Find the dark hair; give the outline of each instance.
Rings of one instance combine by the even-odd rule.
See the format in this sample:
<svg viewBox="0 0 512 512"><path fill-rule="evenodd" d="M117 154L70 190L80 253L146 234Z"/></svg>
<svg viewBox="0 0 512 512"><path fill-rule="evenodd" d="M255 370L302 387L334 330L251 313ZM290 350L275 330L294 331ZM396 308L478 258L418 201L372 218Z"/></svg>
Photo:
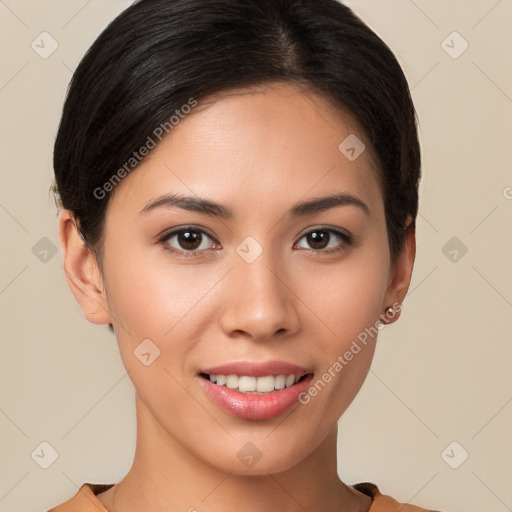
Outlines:
<svg viewBox="0 0 512 512"><path fill-rule="evenodd" d="M138 0L111 22L87 52L77 68L70 83L54 148L55 185L53 189L60 204L73 212L85 243L96 252L101 267L103 225L109 197L100 197L94 191L104 186L148 140L151 134L192 98L197 101L212 94L230 89L275 82L287 82L305 86L329 100L331 104L352 114L365 131L377 158L379 179L382 184L391 257L393 261L403 248L406 216L411 214L414 225L418 209L418 185L420 177L420 153L415 112L407 82L399 64L388 46L346 6L334 0Z"/></svg>

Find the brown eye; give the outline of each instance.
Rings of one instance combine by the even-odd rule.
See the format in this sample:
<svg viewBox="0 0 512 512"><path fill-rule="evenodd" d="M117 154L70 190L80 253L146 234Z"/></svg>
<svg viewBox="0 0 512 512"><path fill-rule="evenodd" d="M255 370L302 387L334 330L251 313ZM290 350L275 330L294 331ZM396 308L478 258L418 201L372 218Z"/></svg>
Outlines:
<svg viewBox="0 0 512 512"><path fill-rule="evenodd" d="M173 231L166 235L160 241L167 250L180 254L191 253L185 255L191 256L212 248L215 245L211 237L207 233L200 229L185 227Z"/></svg>
<svg viewBox="0 0 512 512"><path fill-rule="evenodd" d="M298 244L299 247L327 253L348 249L352 241L350 236L337 230L330 228L316 228L303 235L302 239L306 240L307 246Z"/></svg>
<svg viewBox="0 0 512 512"><path fill-rule="evenodd" d="M199 246L202 240L202 236L199 232L190 230L185 230L177 233L177 241L181 248L188 250L196 250Z"/></svg>
<svg viewBox="0 0 512 512"><path fill-rule="evenodd" d="M309 233L306 236L307 241L310 246L315 249L322 249L326 247L329 242L330 238L329 233L325 230L317 230Z"/></svg>

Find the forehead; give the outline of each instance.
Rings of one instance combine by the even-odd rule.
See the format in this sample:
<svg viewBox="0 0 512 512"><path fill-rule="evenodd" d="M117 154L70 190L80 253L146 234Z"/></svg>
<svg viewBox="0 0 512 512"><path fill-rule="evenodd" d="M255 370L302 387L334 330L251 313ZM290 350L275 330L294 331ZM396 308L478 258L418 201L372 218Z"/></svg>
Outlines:
<svg viewBox="0 0 512 512"><path fill-rule="evenodd" d="M381 199L381 188L372 148L357 120L351 115L310 90L293 85L277 83L242 89L233 89L205 98L176 124L169 133L115 189L111 200L113 207L140 211L151 198L158 194L174 192L213 198L218 202L244 207L252 201L252 205L286 207L288 200L340 191L346 191L363 198L367 203L378 204Z"/></svg>

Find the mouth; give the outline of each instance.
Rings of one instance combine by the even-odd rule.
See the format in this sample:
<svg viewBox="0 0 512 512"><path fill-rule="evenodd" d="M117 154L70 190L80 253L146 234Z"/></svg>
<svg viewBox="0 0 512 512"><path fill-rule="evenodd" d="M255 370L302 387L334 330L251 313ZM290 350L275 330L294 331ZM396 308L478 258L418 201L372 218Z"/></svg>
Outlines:
<svg viewBox="0 0 512 512"><path fill-rule="evenodd" d="M298 405L300 395L307 390L313 379L314 371L296 365L278 361L263 363L241 362L226 364L210 368L203 368L197 375L199 383L206 394L214 404L227 414L241 419L257 421L268 420L279 416Z"/></svg>
<svg viewBox="0 0 512 512"><path fill-rule="evenodd" d="M217 374L199 373L200 377L220 386L245 394L268 394L280 390L294 386L305 380L312 373L298 374L291 374L269 375L257 377L256 376L231 374L227 375Z"/></svg>

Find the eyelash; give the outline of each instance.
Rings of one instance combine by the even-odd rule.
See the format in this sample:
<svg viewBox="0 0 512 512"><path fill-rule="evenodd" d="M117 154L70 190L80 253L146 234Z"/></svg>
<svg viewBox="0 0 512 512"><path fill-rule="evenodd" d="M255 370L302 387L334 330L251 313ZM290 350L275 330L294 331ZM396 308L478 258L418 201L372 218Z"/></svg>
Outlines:
<svg viewBox="0 0 512 512"><path fill-rule="evenodd" d="M202 229L192 226L185 226L174 230L166 234L158 240L158 243L163 245L164 249L176 255L186 257L202 257L205 252L217 249L210 249L183 251L178 249L172 248L168 245L168 240L175 235L188 230L204 235L213 240L212 236ZM331 233L333 233L340 238L343 242L341 246L337 248L325 249L306 249L314 252L328 254L343 252L347 251L352 244L352 237L341 231L331 227L325 226L320 226L312 229L301 236L299 240L316 231L325 231Z"/></svg>

